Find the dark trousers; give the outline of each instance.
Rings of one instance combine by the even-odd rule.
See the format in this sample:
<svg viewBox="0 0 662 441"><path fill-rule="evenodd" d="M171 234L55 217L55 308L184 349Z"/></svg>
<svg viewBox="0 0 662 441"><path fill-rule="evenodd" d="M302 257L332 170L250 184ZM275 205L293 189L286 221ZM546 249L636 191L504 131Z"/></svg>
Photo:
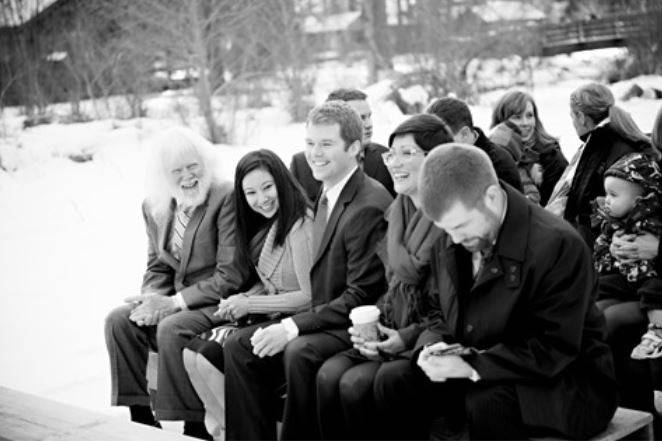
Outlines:
<svg viewBox="0 0 662 441"><path fill-rule="evenodd" d="M399 359L388 361L374 361L368 359L353 349L341 353L327 360L320 369L317 376L317 400L318 418L323 439L414 439L427 438L428 434L429 418L426 418L426 408L423 396L416 396L417 387L407 387L411 383L416 384L424 381L420 373L410 368L410 359ZM388 401L391 394L397 394L397 401ZM390 390L397 387L397 393Z"/></svg>
<svg viewBox="0 0 662 441"><path fill-rule="evenodd" d="M607 332L607 341L613 352L615 372L621 399L620 406L651 412L655 415L654 405L653 382L648 360L639 361L632 360L630 356L633 349L640 341L647 328L648 321L635 285L628 283L621 274L613 274L599 277L598 300L596 304L605 316Z"/></svg>
<svg viewBox="0 0 662 441"><path fill-rule="evenodd" d="M164 318L157 326L138 326L129 319L132 305L124 305L115 309L107 316L105 324L105 338L110 359L111 373L111 405L150 405L146 381L146 367L149 349L157 350L159 354L159 362L157 370L157 392L153 405L158 420L204 421L204 409L191 384L183 364L182 351L191 338L215 326L219 321L212 316L217 306L212 306L190 311L181 311Z"/></svg>
<svg viewBox="0 0 662 441"><path fill-rule="evenodd" d="M420 432L423 428L427 430L432 419L443 420L445 427L435 427L444 430L445 435L461 433L462 426L468 427L470 439L527 439L531 437L569 435L555 432L548 428L534 426L524 423L519 397L514 383L501 383L482 381L474 383L465 379L450 379L445 382L432 383L413 364L398 364L397 374L386 378L380 385L375 381L374 388L377 409L381 416L380 424L386 422L392 432L388 437L404 439L428 438L428 434ZM403 425L412 414L418 414L408 426ZM438 433L430 433L433 438L437 438ZM419 425L415 429L412 424Z"/></svg>
<svg viewBox="0 0 662 441"><path fill-rule="evenodd" d="M335 330L299 336L287 344L283 352L271 357L260 358L253 354L250 339L257 327L267 327L270 322L240 329L228 339L224 347L226 394L226 437L230 440L255 439L276 439L276 421L281 417L279 410L280 395L286 393L285 406L282 416L283 425L281 435L281 439L316 439L320 437L317 421L315 379L319 368L326 359L350 346L349 336L345 330Z"/></svg>

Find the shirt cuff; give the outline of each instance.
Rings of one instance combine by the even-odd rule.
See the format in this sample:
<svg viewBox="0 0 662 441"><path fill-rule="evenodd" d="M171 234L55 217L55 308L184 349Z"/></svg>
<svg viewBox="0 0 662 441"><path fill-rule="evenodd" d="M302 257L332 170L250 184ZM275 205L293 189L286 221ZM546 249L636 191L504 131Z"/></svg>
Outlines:
<svg viewBox="0 0 662 441"><path fill-rule="evenodd" d="M299 334L299 330L297 326L294 321L290 318L289 317L284 319L283 320L282 318L281 323L284 327L286 331L287 335L288 342L292 340L298 336Z"/></svg>
<svg viewBox="0 0 662 441"><path fill-rule="evenodd" d="M470 374L469 380L475 383L476 382L480 380L481 378L477 371L474 369L472 369L471 376Z"/></svg>
<svg viewBox="0 0 662 441"><path fill-rule="evenodd" d="M179 309L183 311L188 310L188 308L180 291L173 296L173 299L176 307L181 308Z"/></svg>

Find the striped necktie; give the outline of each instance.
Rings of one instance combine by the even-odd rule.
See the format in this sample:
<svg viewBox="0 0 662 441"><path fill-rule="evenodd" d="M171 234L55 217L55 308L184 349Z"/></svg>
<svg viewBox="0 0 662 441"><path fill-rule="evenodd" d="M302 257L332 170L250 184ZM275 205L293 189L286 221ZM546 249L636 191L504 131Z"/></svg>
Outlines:
<svg viewBox="0 0 662 441"><path fill-rule="evenodd" d="M190 215L191 209L190 208L179 208L174 218L171 239L171 251L173 255L177 260L181 260L181 251L183 243L183 239L186 228L190 220Z"/></svg>
<svg viewBox="0 0 662 441"><path fill-rule="evenodd" d="M314 244L313 251L315 255L317 254L323 237L327 222L328 212L328 199L325 192L323 193L320 198L314 220L313 227L313 242Z"/></svg>

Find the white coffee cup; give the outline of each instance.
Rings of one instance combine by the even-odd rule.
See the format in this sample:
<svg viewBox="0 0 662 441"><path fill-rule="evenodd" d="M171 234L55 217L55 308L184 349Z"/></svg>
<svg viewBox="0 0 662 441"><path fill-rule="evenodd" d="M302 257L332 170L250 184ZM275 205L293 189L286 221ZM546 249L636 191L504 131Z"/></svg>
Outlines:
<svg viewBox="0 0 662 441"><path fill-rule="evenodd" d="M353 327L365 341L379 341L379 332L376 324L379 322L380 311L378 307L374 305L365 305L363 306L355 307L350 312L349 316Z"/></svg>

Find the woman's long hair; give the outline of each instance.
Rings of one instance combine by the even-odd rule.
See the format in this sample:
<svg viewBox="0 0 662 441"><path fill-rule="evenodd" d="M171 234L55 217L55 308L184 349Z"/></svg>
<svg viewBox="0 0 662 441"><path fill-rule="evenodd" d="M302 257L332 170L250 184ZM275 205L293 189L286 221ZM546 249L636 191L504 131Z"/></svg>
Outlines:
<svg viewBox="0 0 662 441"><path fill-rule="evenodd" d="M274 246L282 246L288 233L296 221L303 217L310 205L300 185L291 174L281 159L272 151L265 149L260 149L249 153L242 157L236 166L234 182L234 196L236 211L236 234L240 251L246 259L250 254L249 244L251 239L260 229L264 228L272 222L277 220L276 233L274 240ZM273 219L269 219L254 211L247 203L242 186L243 180L247 174L257 169L262 169L272 175L277 192L279 207L277 212Z"/></svg>
<svg viewBox="0 0 662 441"><path fill-rule="evenodd" d="M570 105L573 112L580 112L589 117L596 125L608 117L610 118L610 126L624 138L632 142L650 142L649 138L641 131L629 113L615 104L615 100L613 95L609 88L599 83L589 83L578 88L570 94Z"/></svg>
<svg viewBox="0 0 662 441"><path fill-rule="evenodd" d="M199 134L188 128L180 126L165 130L150 138L147 142L148 148L146 164L146 201L152 215L157 219L167 216L172 200L176 197L177 191L172 185L170 175L171 171L166 168L173 158L182 157L191 157L198 158L204 171L200 182L203 187L217 183L221 180L218 174L217 158L213 151L212 144Z"/></svg>
<svg viewBox="0 0 662 441"><path fill-rule="evenodd" d="M501 123L509 120L510 117L523 113L526 109L526 105L529 101L532 105L535 120L534 131L534 138L536 142L545 145L554 143L558 143L558 139L549 134L544 127L541 121L535 101L531 95L522 91L514 90L506 93L501 97L493 109L490 128L492 128Z"/></svg>

